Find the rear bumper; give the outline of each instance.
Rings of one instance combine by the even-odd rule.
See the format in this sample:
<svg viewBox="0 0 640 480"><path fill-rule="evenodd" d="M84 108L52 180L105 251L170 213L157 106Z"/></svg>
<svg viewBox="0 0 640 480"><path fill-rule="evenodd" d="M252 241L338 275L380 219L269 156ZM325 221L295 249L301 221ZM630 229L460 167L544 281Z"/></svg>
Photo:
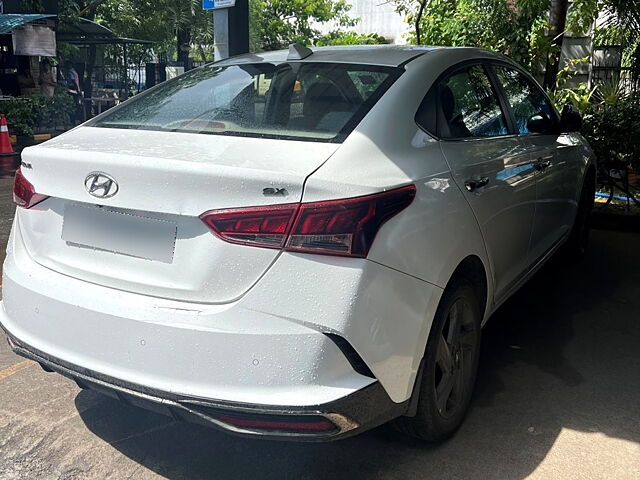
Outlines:
<svg viewBox="0 0 640 480"><path fill-rule="evenodd" d="M19 228L14 228L10 237L3 273L3 301L0 310L0 324L23 343L62 361L130 383L186 396L249 404L308 406L329 403L352 394L378 381L393 402L401 404L410 397L441 289L410 276L368 260L312 255L282 253L268 271L246 294L236 301L219 305L170 300L105 287L58 273L34 261L21 239Z"/></svg>
<svg viewBox="0 0 640 480"><path fill-rule="evenodd" d="M217 305L169 300L110 288L67 276L40 265L31 257L14 229L10 238L3 273L3 300L0 306L0 325L12 340L16 352L77 381L80 386L102 391L126 402L242 435L320 441L344 437L380 424L405 413L430 326L430 319L442 291L417 279L368 260L283 253L251 290L237 301ZM306 423L317 422L312 429Z"/></svg>
<svg viewBox="0 0 640 480"><path fill-rule="evenodd" d="M39 363L45 370L56 372L75 381L80 388L94 390L134 406L144 408L183 421L205 425L240 436L268 439L320 442L345 438L377 426L407 412L408 402L393 403L378 381L373 384L337 400L323 404L306 406L260 405L216 400L177 394L130 383L95 372L53 357L21 342L4 329L9 343L15 353ZM251 422L257 422L261 427L257 427Z"/></svg>
<svg viewBox="0 0 640 480"><path fill-rule="evenodd" d="M0 325L14 338L34 352L44 352L45 358L54 358L56 364L77 366L104 376L147 388L197 398L206 398L243 404L308 406L332 402L376 382L373 374L358 370L330 336L320 331L264 313L251 311L238 304L211 306L171 302L94 285L53 272L33 262L26 268L17 267L14 256L8 256L4 266L3 299L0 305Z"/></svg>

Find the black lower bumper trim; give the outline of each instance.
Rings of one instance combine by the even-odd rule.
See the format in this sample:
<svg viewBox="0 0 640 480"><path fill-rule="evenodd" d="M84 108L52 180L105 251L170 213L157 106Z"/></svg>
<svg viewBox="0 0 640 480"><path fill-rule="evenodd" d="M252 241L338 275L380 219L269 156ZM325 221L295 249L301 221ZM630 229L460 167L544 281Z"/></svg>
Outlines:
<svg viewBox="0 0 640 480"><path fill-rule="evenodd" d="M380 425L407 412L408 402L394 403L378 381L345 397L328 403L310 406L288 406L253 404L234 402L180 395L119 380L58 359L25 344L13 336L3 328L15 353L38 362L45 370L59 373L75 381L81 388L94 390L129 404L189 422L202 424L237 435L269 439L303 441L329 441L345 438ZM337 427L320 430L299 430L285 425L278 428L256 428L254 423L276 425L289 423L298 425L319 420L326 419ZM257 422L238 422L230 419L252 419Z"/></svg>

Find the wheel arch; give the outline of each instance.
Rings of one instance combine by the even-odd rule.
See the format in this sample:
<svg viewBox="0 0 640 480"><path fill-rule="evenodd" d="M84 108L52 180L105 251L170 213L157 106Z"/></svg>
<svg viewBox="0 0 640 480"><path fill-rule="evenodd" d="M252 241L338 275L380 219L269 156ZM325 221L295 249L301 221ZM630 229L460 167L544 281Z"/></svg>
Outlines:
<svg viewBox="0 0 640 480"><path fill-rule="evenodd" d="M461 260L456 268L451 275L446 288L455 280L462 278L469 280L477 296L480 307L483 320L486 314L489 310L489 281L488 272L482 260L476 255L469 255Z"/></svg>
<svg viewBox="0 0 640 480"><path fill-rule="evenodd" d="M469 280L478 297L481 312L482 324L486 321L487 315L491 313L489 302L491 298L490 291L490 283L489 272L481 258L474 254L470 254L458 262L457 266L453 271L444 289L445 290L455 281L462 278ZM425 357L427 352L425 343L425 349L422 356L409 401L406 416L412 417L416 415ZM443 300L441 296L439 303Z"/></svg>

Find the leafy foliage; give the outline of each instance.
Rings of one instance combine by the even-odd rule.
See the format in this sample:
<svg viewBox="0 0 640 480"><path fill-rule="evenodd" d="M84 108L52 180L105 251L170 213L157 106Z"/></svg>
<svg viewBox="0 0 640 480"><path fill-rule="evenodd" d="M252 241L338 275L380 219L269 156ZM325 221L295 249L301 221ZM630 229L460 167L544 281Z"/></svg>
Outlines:
<svg viewBox="0 0 640 480"><path fill-rule="evenodd" d="M333 31L318 38L314 45L319 46L353 45L365 45L384 44L388 43L387 39L380 35L374 33L370 34L360 34L350 31L341 31Z"/></svg>
<svg viewBox="0 0 640 480"><path fill-rule="evenodd" d="M584 117L582 133L589 142L598 158L604 160L619 160L630 163L636 170L640 170L640 98L626 97L612 104L601 103L592 105Z"/></svg>
<svg viewBox="0 0 640 480"><path fill-rule="evenodd" d="M563 106L568 104L573 106L583 115L588 112L596 98L600 98L600 91L598 87L594 87L590 88L586 83L581 83L575 87L571 88L566 86L568 81L575 76L573 67L579 64L589 62L589 57L568 60L566 64L558 73L556 81L556 87L554 90L547 92L559 111L562 110Z"/></svg>
<svg viewBox="0 0 640 480"><path fill-rule="evenodd" d="M513 58L526 65L536 67L539 62L540 51L549 51L549 43L546 37L547 22L545 14L548 7L548 0L519 0L515 8L514 2L506 0L396 0L397 11L405 16L407 22L415 26L409 37L409 42L433 45L468 46L480 47L509 54Z"/></svg>
<svg viewBox="0 0 640 480"><path fill-rule="evenodd" d="M31 135L36 122L37 113L34 107L34 103L27 98L17 98L0 102L0 113L5 113L10 133L16 135Z"/></svg>
<svg viewBox="0 0 640 480"><path fill-rule="evenodd" d="M629 96L628 92L625 89L619 82L609 81L598 85L596 95L597 100L605 105L610 106L617 104L619 102L626 100Z"/></svg>
<svg viewBox="0 0 640 480"><path fill-rule="evenodd" d="M20 2L22 7L26 8L28 11L36 13L40 13L44 10L44 6L43 5L42 0L21 0Z"/></svg>
<svg viewBox="0 0 640 480"><path fill-rule="evenodd" d="M640 7L637 0L606 0L604 8L604 13L609 15L607 22L596 31L596 37L603 45L620 45L624 46L622 62L623 66L630 67L631 75L636 87L640 90Z"/></svg>
<svg viewBox="0 0 640 480"><path fill-rule="evenodd" d="M598 17L599 9L598 0L573 0L570 5L569 12L567 18L567 30L571 32L573 36L580 36L585 35Z"/></svg>
<svg viewBox="0 0 640 480"><path fill-rule="evenodd" d="M252 40L252 51L266 51L286 48L290 43L313 44L321 37L321 32L313 25L318 23L333 22L340 27L348 27L356 25L356 21L347 15L351 7L345 0L251 0L250 5Z"/></svg>
<svg viewBox="0 0 640 480"><path fill-rule="evenodd" d="M605 3L605 9L616 16L616 23L625 29L633 30L637 31L640 30L640 9L637 0L607 0Z"/></svg>
<svg viewBox="0 0 640 480"><path fill-rule="evenodd" d="M193 46L200 57L212 58L213 29L211 12L202 10L201 0L60 0L59 5L61 21L68 23L76 22L80 16L94 20L106 26L120 36L146 39L155 42L155 50L177 58L178 50L177 36L181 34L188 47Z"/></svg>
<svg viewBox="0 0 640 480"><path fill-rule="evenodd" d="M551 97L559 108L567 104L573 105L577 110L583 114L588 111L592 104L592 100L598 91L598 87L589 88L586 83L580 83L577 87L558 90L551 92L549 92Z"/></svg>
<svg viewBox="0 0 640 480"><path fill-rule="evenodd" d="M50 130L67 125L70 121L70 116L75 107L73 99L68 93L62 91L51 97L38 96L26 97L18 97L0 102L0 112L6 115L10 133L17 135L32 135L36 129Z"/></svg>
<svg viewBox="0 0 640 480"><path fill-rule="evenodd" d="M165 53L171 58L184 58L184 49L192 48L198 60L209 61L213 59L213 24L211 12L202 10L201 0L60 0L61 17L67 22L74 22L81 13L107 26L120 36L148 39L155 42L154 48L156 52ZM342 30L356 24L358 20L349 16L350 4L345 0L250 0L251 51L264 51L285 48L291 43L334 45L340 44L383 43L383 39L375 34L360 35ZM331 22L337 29L332 32L322 36L317 24Z"/></svg>
<svg viewBox="0 0 640 480"><path fill-rule="evenodd" d="M415 27L408 37L409 42L432 45L474 46L504 53L527 67L534 73L538 73L550 57L557 53L557 47L553 45L553 38L549 34L548 9L550 4L549 0L395 0L397 11L405 15L406 21ZM576 35L584 34L598 15L598 0L574 0L568 14L567 25Z"/></svg>

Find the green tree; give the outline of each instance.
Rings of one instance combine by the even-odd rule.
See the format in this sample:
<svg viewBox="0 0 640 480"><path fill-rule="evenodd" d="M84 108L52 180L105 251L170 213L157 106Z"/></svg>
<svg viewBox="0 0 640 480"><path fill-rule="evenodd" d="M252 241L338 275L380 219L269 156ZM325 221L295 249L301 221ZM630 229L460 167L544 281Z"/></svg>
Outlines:
<svg viewBox="0 0 640 480"><path fill-rule="evenodd" d="M320 46L356 45L388 44L388 41L382 36L374 33L368 34L361 34L351 31L344 31L336 30L322 36L316 40L315 45Z"/></svg>
<svg viewBox="0 0 640 480"><path fill-rule="evenodd" d="M560 69L560 58L565 34L569 31L575 36L583 35L588 31L598 15L599 9L598 0L575 0L570 4L568 0L550 0L548 36L550 48L548 50L545 70L544 87L550 91L554 91L558 82L558 76Z"/></svg>
<svg viewBox="0 0 640 480"><path fill-rule="evenodd" d="M434 45L463 46L474 46L507 53L520 62L530 66L534 65L538 56L534 48L547 48L548 42L542 40L540 33L548 25L543 17L549 0L521 0L516 3L506 0L395 0L397 11L405 15L406 21L414 27L408 39L412 43Z"/></svg>
<svg viewBox="0 0 640 480"><path fill-rule="evenodd" d="M566 0L394 0L398 11L406 16L406 21L414 27L408 41L419 44L462 46L476 46L504 53L526 66L534 73L538 73L546 66L548 85L555 85L559 66L559 57L565 32L569 30L575 35L584 34L594 22L602 3L610 0L574 0L571 4ZM617 1L637 4L637 0L613 0Z"/></svg>
<svg viewBox="0 0 640 480"><path fill-rule="evenodd" d="M212 59L213 37L212 12L202 11L200 0L124 0L104 0L98 12L99 21L110 27L115 33L127 37L141 38L154 41L154 49L158 52L166 53L178 61L185 63L191 54L193 47L200 60L206 61Z"/></svg>
<svg viewBox="0 0 640 480"><path fill-rule="evenodd" d="M314 44L322 35L318 29L313 27L317 23L333 22L340 27L354 26L358 21L348 16L350 5L344 0L250 0L251 28L251 51L267 51L285 48L291 43Z"/></svg>

